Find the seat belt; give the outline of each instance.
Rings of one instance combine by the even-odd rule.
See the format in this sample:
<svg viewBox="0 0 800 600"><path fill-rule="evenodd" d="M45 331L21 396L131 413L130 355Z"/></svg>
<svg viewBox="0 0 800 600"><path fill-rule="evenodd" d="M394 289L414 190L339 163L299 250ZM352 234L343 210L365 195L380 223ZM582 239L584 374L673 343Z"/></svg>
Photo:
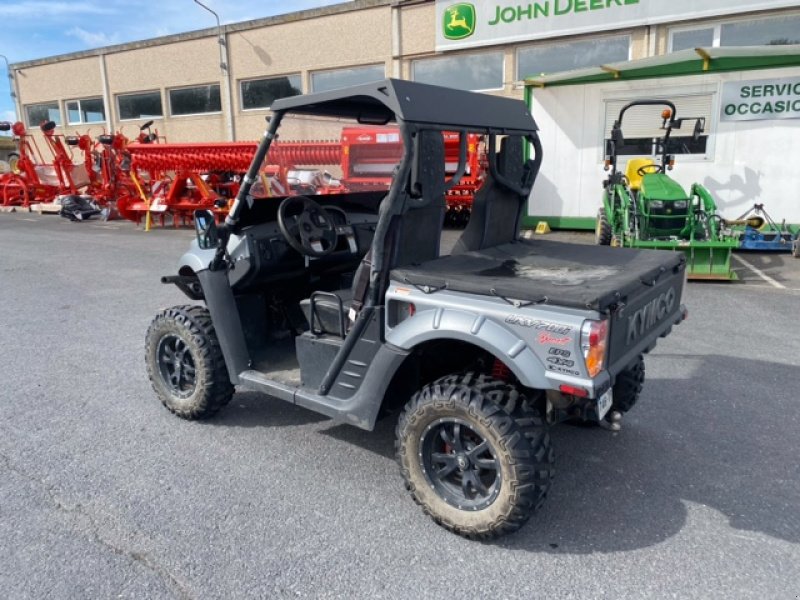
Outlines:
<svg viewBox="0 0 800 600"><path fill-rule="evenodd" d="M348 313L348 317L352 325L356 319L365 302L366 296L369 286L369 282L372 264L372 249L370 249L362 260L355 274L353 286L353 298Z"/></svg>

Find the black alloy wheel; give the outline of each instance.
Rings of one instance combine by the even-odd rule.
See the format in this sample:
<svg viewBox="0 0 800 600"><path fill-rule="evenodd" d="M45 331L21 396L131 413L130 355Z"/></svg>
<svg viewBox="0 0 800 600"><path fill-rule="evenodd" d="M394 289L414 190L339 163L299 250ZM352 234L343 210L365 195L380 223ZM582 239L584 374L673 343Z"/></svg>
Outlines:
<svg viewBox="0 0 800 600"><path fill-rule="evenodd" d="M420 462L425 476L444 501L462 510L480 510L490 505L496 498L502 485L502 478L496 453L490 442L469 426L467 422L458 418L442 418L431 423L422 435Z"/></svg>
<svg viewBox="0 0 800 600"><path fill-rule="evenodd" d="M188 345L177 335L168 335L160 339L157 350L157 359L161 375L171 392L177 396L183 398L189 397L194 392L196 385L196 368Z"/></svg>

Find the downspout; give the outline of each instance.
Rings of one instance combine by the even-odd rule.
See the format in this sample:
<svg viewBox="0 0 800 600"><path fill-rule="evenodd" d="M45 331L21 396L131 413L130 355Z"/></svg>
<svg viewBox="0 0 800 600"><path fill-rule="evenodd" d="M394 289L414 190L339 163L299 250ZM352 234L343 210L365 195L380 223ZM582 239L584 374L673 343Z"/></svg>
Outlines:
<svg viewBox="0 0 800 600"><path fill-rule="evenodd" d="M110 89L108 81L106 61L105 60L105 54L101 53L98 57L100 62L101 86L102 85L104 108L105 106L106 122L109 129L108 133L113 133L114 129L115 115L111 102Z"/></svg>
<svg viewBox="0 0 800 600"><path fill-rule="evenodd" d="M234 117L235 108L233 103L232 84L231 79L227 33L220 30L218 40L220 47L220 65L224 78L224 91L228 110L226 114L226 125L229 141L236 141L236 135Z"/></svg>
<svg viewBox="0 0 800 600"><path fill-rule="evenodd" d="M392 70L391 77L402 79L402 67L401 60L402 50L400 8L400 4L392 4L390 8L391 12L391 29L392 61Z"/></svg>

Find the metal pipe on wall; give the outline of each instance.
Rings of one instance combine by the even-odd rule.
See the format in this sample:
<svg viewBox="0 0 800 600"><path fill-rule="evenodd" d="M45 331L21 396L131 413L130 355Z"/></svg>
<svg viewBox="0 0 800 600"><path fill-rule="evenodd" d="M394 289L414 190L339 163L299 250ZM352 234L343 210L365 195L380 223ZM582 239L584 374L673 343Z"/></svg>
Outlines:
<svg viewBox="0 0 800 600"><path fill-rule="evenodd" d="M210 13L215 17L217 24L217 39L220 49L220 69L223 76L223 85L225 101L227 105L227 111L224 111L228 136L229 141L235 141L234 107L233 104L231 79L229 65L227 37L222 28L219 15L213 10L199 0L192 0L198 5Z"/></svg>

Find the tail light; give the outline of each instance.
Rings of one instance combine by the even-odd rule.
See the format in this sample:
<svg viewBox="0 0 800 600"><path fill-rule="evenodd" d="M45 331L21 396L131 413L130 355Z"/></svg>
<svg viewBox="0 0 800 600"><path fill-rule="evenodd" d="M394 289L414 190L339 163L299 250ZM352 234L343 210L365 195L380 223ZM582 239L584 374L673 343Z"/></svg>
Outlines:
<svg viewBox="0 0 800 600"><path fill-rule="evenodd" d="M605 363L607 347L608 331L608 320L599 321L588 320L584 322L581 331L581 346L587 371L590 377L595 377L603 370Z"/></svg>

